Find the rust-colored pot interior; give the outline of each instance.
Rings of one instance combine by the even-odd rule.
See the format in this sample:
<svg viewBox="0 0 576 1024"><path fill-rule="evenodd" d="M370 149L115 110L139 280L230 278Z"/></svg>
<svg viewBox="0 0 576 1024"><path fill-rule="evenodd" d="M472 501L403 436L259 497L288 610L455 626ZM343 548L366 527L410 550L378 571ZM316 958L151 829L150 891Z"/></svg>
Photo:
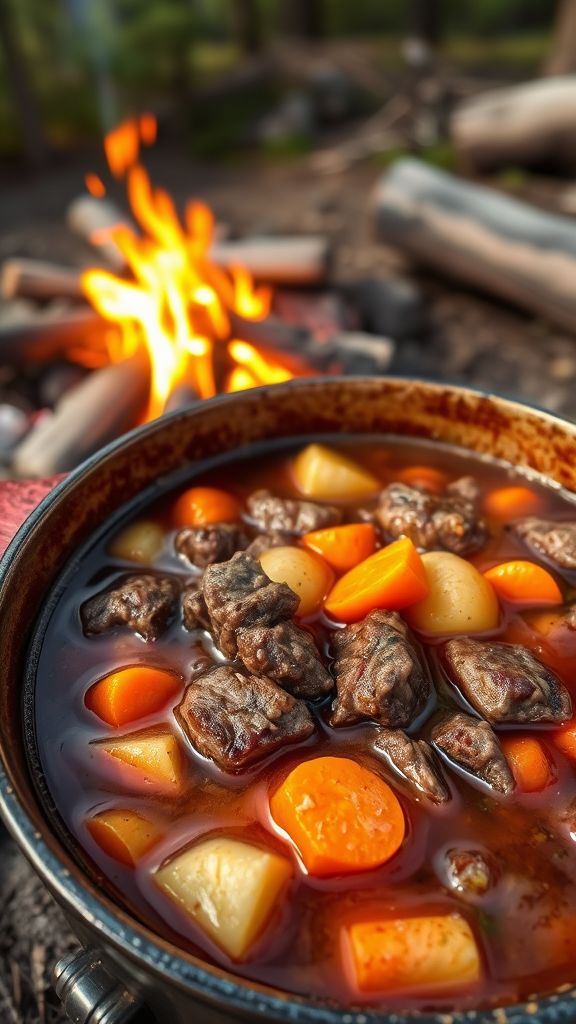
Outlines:
<svg viewBox="0 0 576 1024"><path fill-rule="evenodd" d="M22 729L22 689L26 660L34 623L61 568L87 538L114 512L141 492L200 460L266 440L330 433L388 433L436 439L508 461L544 474L568 490L576 491L576 426L514 403L458 388L397 379L317 379L306 379L220 398L167 418L136 431L81 467L44 502L7 553L0 600L0 632L2 637L3 683L0 692L0 749L15 805L42 835L47 847L76 879L104 905L108 898L98 893L46 823L29 776ZM121 919L124 912L112 906L113 912Z"/></svg>

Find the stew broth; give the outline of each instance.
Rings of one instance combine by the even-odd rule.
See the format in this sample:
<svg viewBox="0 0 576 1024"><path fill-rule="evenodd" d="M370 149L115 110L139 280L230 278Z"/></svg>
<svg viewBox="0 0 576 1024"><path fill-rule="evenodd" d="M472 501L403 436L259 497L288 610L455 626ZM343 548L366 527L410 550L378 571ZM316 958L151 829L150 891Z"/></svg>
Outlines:
<svg viewBox="0 0 576 1024"><path fill-rule="evenodd" d="M576 739L573 757L558 739L560 723L491 723L499 740L536 737L550 774L543 787L529 792L523 784L504 796L454 762L436 761L451 799L437 805L412 787L373 746L378 725L371 719L335 727L329 722L334 692L308 703L316 730L235 771L224 770L196 749L172 709L180 703L186 686L212 662L225 663L208 631L185 629L179 612L156 640L148 642L121 624L98 635L85 635L79 609L121 577L149 571L173 575L184 584L202 574L174 551L174 507L183 485L116 520L65 572L39 653L35 698L37 742L45 782L58 813L110 892L150 927L193 954L247 978L306 996L394 1009L486 1007L516 1002L574 980L576 941L576 815L567 813L576 796ZM463 476L473 476L480 490L474 502L488 529L485 541L465 558L482 572L506 562L522 560L544 567L561 590L561 603L510 602L498 590L498 624L470 635L481 641L521 644L554 673L576 700L576 630L561 618L574 595L575 574L554 565L509 528L511 518L489 498L512 487L530 491L539 519L575 521L576 509L568 495L508 467L439 445L387 438L351 439L327 442L378 479L381 489L401 478L418 487L443 487ZM325 756L351 759L387 783L403 809L405 832L399 849L379 866L345 873L307 874L300 851L271 813L270 798L301 761ZM291 864L291 880L281 888L245 955L229 956L211 935L158 885L156 870L204 838L229 837L275 853ZM480 977L438 984L398 979L398 985L361 984L357 947L349 940L354 924L455 914L470 927L481 963ZM272 448L201 469L185 485L219 488L239 501L245 516L247 497L261 487L282 498L316 500L297 489L293 461L306 442L281 450ZM174 695L160 710L115 728L85 705L87 695L98 681L126 666L151 666L177 674ZM98 746L101 741L167 726L177 738L182 755L183 783L168 790ZM444 646L454 633L432 635L414 627L418 649L424 650L434 687L405 730L410 737L430 738L434 724L450 709L478 715L445 667ZM136 812L150 822L157 840L131 865L121 863L88 827L91 818L114 809ZM119 556L117 540L129 523L146 519L161 529L161 547L149 562ZM338 625L321 609L304 619L328 667L334 654L330 637ZM320 501L342 509L345 522L369 522L378 498ZM481 874L469 873L470 855L481 854ZM413 468L424 466L442 473L419 479ZM394 543L377 523L378 546ZM463 853L465 863L452 870L454 851ZM415 616L409 605L399 613L412 624ZM248 539L260 532L247 523ZM290 544L303 547L295 535Z"/></svg>

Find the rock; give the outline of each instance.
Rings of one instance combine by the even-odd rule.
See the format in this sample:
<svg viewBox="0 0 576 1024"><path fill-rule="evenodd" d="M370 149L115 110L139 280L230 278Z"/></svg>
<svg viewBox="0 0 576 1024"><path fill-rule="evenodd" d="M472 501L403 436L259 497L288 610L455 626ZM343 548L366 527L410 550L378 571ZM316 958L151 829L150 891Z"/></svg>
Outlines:
<svg viewBox="0 0 576 1024"><path fill-rule="evenodd" d="M372 333L400 339L420 334L427 329L427 312L421 292L412 282L399 278L365 276L359 279L349 287L349 297L358 310L365 329Z"/></svg>

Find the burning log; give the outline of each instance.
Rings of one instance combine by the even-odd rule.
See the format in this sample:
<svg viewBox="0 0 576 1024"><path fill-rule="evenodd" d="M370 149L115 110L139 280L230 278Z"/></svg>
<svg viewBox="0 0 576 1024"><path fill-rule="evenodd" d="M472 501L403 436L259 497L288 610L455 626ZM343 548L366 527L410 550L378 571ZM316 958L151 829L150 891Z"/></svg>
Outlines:
<svg viewBox="0 0 576 1024"><path fill-rule="evenodd" d="M458 106L451 119L451 134L455 147L465 160L476 168L491 169L507 165L521 166L542 164L561 166L573 170L576 166L576 123L574 117L576 102L576 76L564 76L490 91L467 99Z"/></svg>
<svg viewBox="0 0 576 1024"><path fill-rule="evenodd" d="M388 245L395 245L418 261L474 287L483 289L571 330L576 331L576 223L571 219L549 214L487 188L465 182L416 160L398 161L381 181L375 195L375 216L379 232Z"/></svg>
<svg viewBox="0 0 576 1024"><path fill-rule="evenodd" d="M132 427L138 422L146 403L149 385L149 362L143 351L128 359L93 372L81 383L61 399L52 415L40 421L14 452L13 467L21 476L45 476L68 471L99 448Z"/></svg>
<svg viewBox="0 0 576 1024"><path fill-rule="evenodd" d="M96 312L90 309L84 308L56 314L51 314L18 324L0 324L0 363L20 363L30 360L38 362L47 362L62 355L73 345L88 342L97 349L101 347L100 343L103 333L103 322Z"/></svg>
<svg viewBox="0 0 576 1024"><path fill-rule="evenodd" d="M317 284L325 280L329 269L331 251L329 241L323 236L295 236L252 237L234 240L216 240L210 251L210 258L219 266L224 268L236 264L241 265L257 279L270 284ZM90 196L84 196L75 200L68 209L68 225L78 234L97 248L101 256L116 270L124 269L124 259L119 249L110 237L110 230L121 223L133 227L135 222L107 199L100 199Z"/></svg>
<svg viewBox="0 0 576 1024"><path fill-rule="evenodd" d="M21 297L42 300L50 300L57 297L75 299L83 299L78 270L47 262L24 258L14 258L4 261L0 273L0 295L7 300Z"/></svg>

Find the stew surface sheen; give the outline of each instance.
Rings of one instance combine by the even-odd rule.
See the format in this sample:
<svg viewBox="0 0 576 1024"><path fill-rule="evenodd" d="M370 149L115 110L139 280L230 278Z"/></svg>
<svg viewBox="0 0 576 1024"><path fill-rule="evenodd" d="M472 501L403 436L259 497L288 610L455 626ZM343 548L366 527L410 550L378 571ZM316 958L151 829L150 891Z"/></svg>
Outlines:
<svg viewBox="0 0 576 1024"><path fill-rule="evenodd" d="M326 441L379 483L368 497L316 497L315 469L294 461L310 442L261 449L199 470L186 483L119 517L65 570L37 663L35 704L37 741L44 779L61 819L104 888L150 927L194 955L251 979L302 995L393 1010L489 1007L525 1000L576 979L576 731L567 726L576 710L576 571L555 561L553 546L542 547L538 522L576 524L576 504L556 489L506 466L440 445L384 437ZM246 675L259 647L245 639L236 658L221 655L227 622L209 630L185 628L178 595L165 593L167 612L148 622L148 641L128 625L103 623L108 612L93 601L136 575L176 579L175 589L203 587L213 568L195 568L184 553L215 552L215 540L180 535L199 510L182 494L198 487L219 489L231 498L213 514L232 525L239 506L241 521L221 542L220 556L275 531L257 528L246 501L262 488L276 496L338 508L339 524L372 524L377 549L405 543L394 515L419 495L462 495L473 522L444 522L429 544L485 572L510 562L527 562L546 571L506 570L482 578L487 591L468 592L470 628L441 632L446 610L471 585L465 573L440 578L433 559L394 548L392 568L376 566L376 580L359 579L374 607L398 610L346 645L333 637L367 620L355 593L332 591L327 604L347 616L348 626L314 602L314 586L328 593L355 552L370 554L370 530L305 541L295 533L273 541L308 553L318 566L298 596L309 604L303 618L275 606L276 622L303 625L316 644L325 692L311 700L291 689L303 714L290 735L267 753L240 742L237 764L225 763L193 732L205 721L212 750L233 741L219 736L210 703L188 708L184 690L198 688L212 666L230 664ZM350 688L365 679L366 658L410 660L400 672L399 710L363 717ZM109 675L131 666L160 669L164 703L131 719L126 702L156 690L156 680L121 679L113 693ZM534 667L501 665L499 644L522 645L544 672L536 698L526 681ZM286 779L303 761L331 757L323 784L317 771L291 803ZM343 836L331 871L312 848L325 823L333 844L333 815ZM235 934L219 939L219 891L242 920ZM257 555L270 578L284 580L282 562L267 543ZM345 791L351 762L366 770L357 793L366 794L371 810ZM390 604L378 589L386 574L407 599ZM181 854L201 848L207 854L176 873L169 870ZM373 638L380 629L394 646L390 658ZM404 738L429 741L420 760ZM362 871L345 862L348 828L353 861L359 853ZM193 881L188 906L174 889ZM405 489L383 500L380 492L398 483ZM418 596L422 577L435 600ZM161 752L145 741L163 736ZM245 884L249 913L237 895ZM370 838L352 848L363 827ZM128 738L129 752L111 749ZM313 825L298 828L308 810ZM382 834L381 808L391 831ZM225 599L217 591L213 616ZM250 850L261 856L252 872ZM176 753L163 743L176 737ZM370 694L384 707L385 694Z"/></svg>

